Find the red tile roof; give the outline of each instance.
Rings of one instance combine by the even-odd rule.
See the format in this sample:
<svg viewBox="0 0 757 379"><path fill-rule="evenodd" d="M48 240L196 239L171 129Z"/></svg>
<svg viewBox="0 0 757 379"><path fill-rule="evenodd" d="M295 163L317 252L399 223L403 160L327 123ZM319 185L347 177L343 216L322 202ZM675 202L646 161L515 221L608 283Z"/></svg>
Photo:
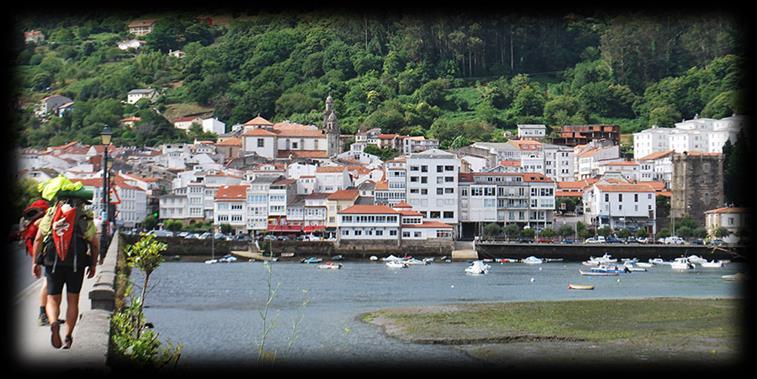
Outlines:
<svg viewBox="0 0 757 379"><path fill-rule="evenodd" d="M747 213L749 209L742 207L722 207L724 208L719 208L710 210L703 212L706 214L713 214L734 213Z"/></svg>
<svg viewBox="0 0 757 379"><path fill-rule="evenodd" d="M522 173L523 181L526 182L553 182L552 178L540 173Z"/></svg>
<svg viewBox="0 0 757 379"><path fill-rule="evenodd" d="M279 150L277 153L277 158L288 158L291 154L292 158L328 158L328 153L324 150Z"/></svg>
<svg viewBox="0 0 757 379"><path fill-rule="evenodd" d="M248 185L244 184L238 185L226 185L219 187L215 194L215 201L245 201Z"/></svg>
<svg viewBox="0 0 757 379"><path fill-rule="evenodd" d="M356 189L346 189L344 190L338 190L330 195L328 196L328 200L340 201L341 200L356 200L359 195L359 191Z"/></svg>
<svg viewBox="0 0 757 379"><path fill-rule="evenodd" d="M673 150L668 150L666 151L654 152L638 159L637 160L639 161L654 160L666 157L670 155L675 151Z"/></svg>
<svg viewBox="0 0 757 379"><path fill-rule="evenodd" d="M600 190L604 192L656 192L652 186L645 184L597 184L596 187Z"/></svg>
<svg viewBox="0 0 757 379"><path fill-rule="evenodd" d="M273 124L269 121L262 117L258 116L246 122L244 125L268 125L272 126Z"/></svg>
<svg viewBox="0 0 757 379"><path fill-rule="evenodd" d="M316 168L316 173L341 173L347 170L347 167L343 166L319 166L317 167Z"/></svg>
<svg viewBox="0 0 757 379"><path fill-rule="evenodd" d="M402 228L432 228L436 229L441 228L449 229L453 228L453 226L442 222L434 221L425 221L421 224L402 224Z"/></svg>

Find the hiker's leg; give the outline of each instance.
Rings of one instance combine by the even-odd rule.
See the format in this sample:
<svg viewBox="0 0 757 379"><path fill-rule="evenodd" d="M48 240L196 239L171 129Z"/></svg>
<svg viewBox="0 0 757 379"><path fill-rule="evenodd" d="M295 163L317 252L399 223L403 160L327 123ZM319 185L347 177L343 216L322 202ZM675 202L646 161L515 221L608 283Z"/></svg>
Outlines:
<svg viewBox="0 0 757 379"><path fill-rule="evenodd" d="M44 281L39 293L40 307L44 307L46 306L47 298L47 281Z"/></svg>
<svg viewBox="0 0 757 379"><path fill-rule="evenodd" d="M49 322L52 324L57 323L58 321L60 310L61 295L60 294L56 295L48 295L47 297L46 310Z"/></svg>
<svg viewBox="0 0 757 379"><path fill-rule="evenodd" d="M72 336L73 331L79 314L79 295L82 286L84 275L84 269L82 268L75 271L67 271L66 280L67 302L67 308L66 321L67 331L66 336Z"/></svg>
<svg viewBox="0 0 757 379"><path fill-rule="evenodd" d="M77 321L79 313L79 306L78 308L79 300L79 293L67 293L67 309L65 323L67 327L66 336L71 336Z"/></svg>
<svg viewBox="0 0 757 379"><path fill-rule="evenodd" d="M49 322L52 324L57 322L59 317L61 297L63 286L64 278L60 269L58 269L54 274L49 267L45 267L46 283L46 296L45 307Z"/></svg>

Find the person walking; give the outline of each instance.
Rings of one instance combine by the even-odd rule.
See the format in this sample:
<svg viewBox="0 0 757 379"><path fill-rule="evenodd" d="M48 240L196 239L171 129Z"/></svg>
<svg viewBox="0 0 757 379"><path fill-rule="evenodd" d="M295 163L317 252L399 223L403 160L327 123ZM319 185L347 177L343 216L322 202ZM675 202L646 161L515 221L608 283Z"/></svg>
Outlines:
<svg viewBox="0 0 757 379"><path fill-rule="evenodd" d="M49 207L49 203L46 200L38 199L25 208L21 219L19 223L19 238L24 244L28 255L33 257L33 244L37 234L39 224ZM49 326L49 321L46 313L47 293L47 283L44 281L38 296L40 302L39 313L37 317L37 321L40 326Z"/></svg>
<svg viewBox="0 0 757 379"><path fill-rule="evenodd" d="M47 284L46 313L51 327L51 343L53 347L69 349L74 341L72 336L78 317L79 293L81 289L85 273L88 278L94 278L100 245L93 219L92 212L84 209L87 198L91 199L91 191L82 191L79 183L79 187L72 191L55 191L55 205L49 208L44 217L40 220L39 227L33 246L34 255L32 272L35 277L40 278L43 265ZM62 290L65 285L67 294L66 298L67 308L65 321L66 329L65 340L61 342L59 316L62 297Z"/></svg>

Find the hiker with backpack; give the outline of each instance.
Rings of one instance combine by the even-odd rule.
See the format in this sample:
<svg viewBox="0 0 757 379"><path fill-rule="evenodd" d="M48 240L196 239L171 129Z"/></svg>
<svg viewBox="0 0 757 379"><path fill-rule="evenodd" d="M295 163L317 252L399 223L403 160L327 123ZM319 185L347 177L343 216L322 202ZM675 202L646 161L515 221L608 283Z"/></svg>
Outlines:
<svg viewBox="0 0 757 379"><path fill-rule="evenodd" d="M41 277L43 265L47 284L47 294L46 311L51 330L51 344L56 348L69 349L73 342L72 334L79 314L78 309L79 296L85 273L89 279L94 277L96 270L98 253L100 247L92 212L83 208L92 197L92 192L83 189L81 183L72 183L62 176L52 180L44 185L43 198L49 197L55 201L54 206L50 207L40 221L33 247L34 254L32 271L35 277ZM65 320L66 329L65 342L61 341L59 315L64 285L66 289L67 310Z"/></svg>
<svg viewBox="0 0 757 379"><path fill-rule="evenodd" d="M29 256L33 256L33 245L38 229L39 223L49 207L49 203L43 199L38 199L24 209L19 225L18 239L22 241L26 248L26 251ZM47 291L47 285L45 281L40 289L39 296L40 303L39 312L37 318L39 326L49 326L49 321L46 313Z"/></svg>

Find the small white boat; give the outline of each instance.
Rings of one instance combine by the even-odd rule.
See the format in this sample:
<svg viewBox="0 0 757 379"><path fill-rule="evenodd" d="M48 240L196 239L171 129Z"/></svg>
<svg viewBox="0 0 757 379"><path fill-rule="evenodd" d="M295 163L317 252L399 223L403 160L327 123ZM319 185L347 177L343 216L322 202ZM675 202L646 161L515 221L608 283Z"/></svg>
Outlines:
<svg viewBox="0 0 757 379"><path fill-rule="evenodd" d="M340 269L342 268L342 264L333 262L326 262L326 263L318 265L318 268L321 269Z"/></svg>
<svg viewBox="0 0 757 379"><path fill-rule="evenodd" d="M535 257L533 256L526 257L528 258L522 260L522 263L529 264L542 264L543 262L543 260Z"/></svg>
<svg viewBox="0 0 757 379"><path fill-rule="evenodd" d="M410 267L405 263L400 261L394 260L389 260L391 261L386 261L386 266L390 268L405 268Z"/></svg>
<svg viewBox="0 0 757 379"><path fill-rule="evenodd" d="M207 260L203 263L208 264L214 264L219 262L219 260L217 259L209 259L211 260Z"/></svg>
<svg viewBox="0 0 757 379"><path fill-rule="evenodd" d="M423 261L413 258L409 259L399 261L402 262L408 265L425 265L430 263L424 260L425 261Z"/></svg>
<svg viewBox="0 0 757 379"><path fill-rule="evenodd" d="M475 261L469 266L465 269L465 272L469 274L478 275L483 274L487 274L489 269L490 269L490 266L479 260L480 261Z"/></svg>
<svg viewBox="0 0 757 379"><path fill-rule="evenodd" d="M707 262L707 260L703 258L696 255L691 255L687 257L687 258L689 262L697 264L701 264L705 262Z"/></svg>
<svg viewBox="0 0 757 379"><path fill-rule="evenodd" d="M737 273L733 274L720 276L723 280L732 281L742 281L746 280L746 275L742 273Z"/></svg>
<svg viewBox="0 0 757 379"><path fill-rule="evenodd" d="M649 263L651 263L657 265L662 264L666 265L670 265L672 263L663 260L660 258L652 258L654 259L649 259Z"/></svg>
<svg viewBox="0 0 757 379"><path fill-rule="evenodd" d="M714 261L710 262L707 261L700 263L701 267L706 268L722 268L723 266L723 262L721 261Z"/></svg>
<svg viewBox="0 0 757 379"><path fill-rule="evenodd" d="M616 271L607 272L599 271L588 271L579 270L580 274L584 276L617 276L620 274Z"/></svg>
<svg viewBox="0 0 757 379"><path fill-rule="evenodd" d="M392 255L389 256L381 259L385 262L397 261L401 261L403 259Z"/></svg>
<svg viewBox="0 0 757 379"><path fill-rule="evenodd" d="M636 266L644 268L650 268L654 266L655 265L651 263L639 262L635 264L637 265Z"/></svg>
<svg viewBox="0 0 757 379"><path fill-rule="evenodd" d="M688 270L693 269L696 267L690 262L689 262L687 258L676 258L671 264L671 269L676 270Z"/></svg>
<svg viewBox="0 0 757 379"><path fill-rule="evenodd" d="M646 268L630 266L625 266L629 271L634 272L646 272L647 270Z"/></svg>
<svg viewBox="0 0 757 379"><path fill-rule="evenodd" d="M599 266L600 264L600 262L589 260L591 261L584 261L581 263L585 266Z"/></svg>
<svg viewBox="0 0 757 379"><path fill-rule="evenodd" d="M226 255L219 259L218 258L218 263L229 263L236 262L237 260L237 258L231 255Z"/></svg>
<svg viewBox="0 0 757 379"><path fill-rule="evenodd" d="M431 264L430 263L434 262L435 258L434 257L431 257L427 258L423 258L425 259L421 260L427 264Z"/></svg>
<svg viewBox="0 0 757 379"><path fill-rule="evenodd" d="M370 261L377 261L378 259L378 257L376 256L372 256L368 259L370 259Z"/></svg>
<svg viewBox="0 0 757 379"><path fill-rule="evenodd" d="M593 290L595 286L591 285L572 284L568 284L568 289L582 290Z"/></svg>

